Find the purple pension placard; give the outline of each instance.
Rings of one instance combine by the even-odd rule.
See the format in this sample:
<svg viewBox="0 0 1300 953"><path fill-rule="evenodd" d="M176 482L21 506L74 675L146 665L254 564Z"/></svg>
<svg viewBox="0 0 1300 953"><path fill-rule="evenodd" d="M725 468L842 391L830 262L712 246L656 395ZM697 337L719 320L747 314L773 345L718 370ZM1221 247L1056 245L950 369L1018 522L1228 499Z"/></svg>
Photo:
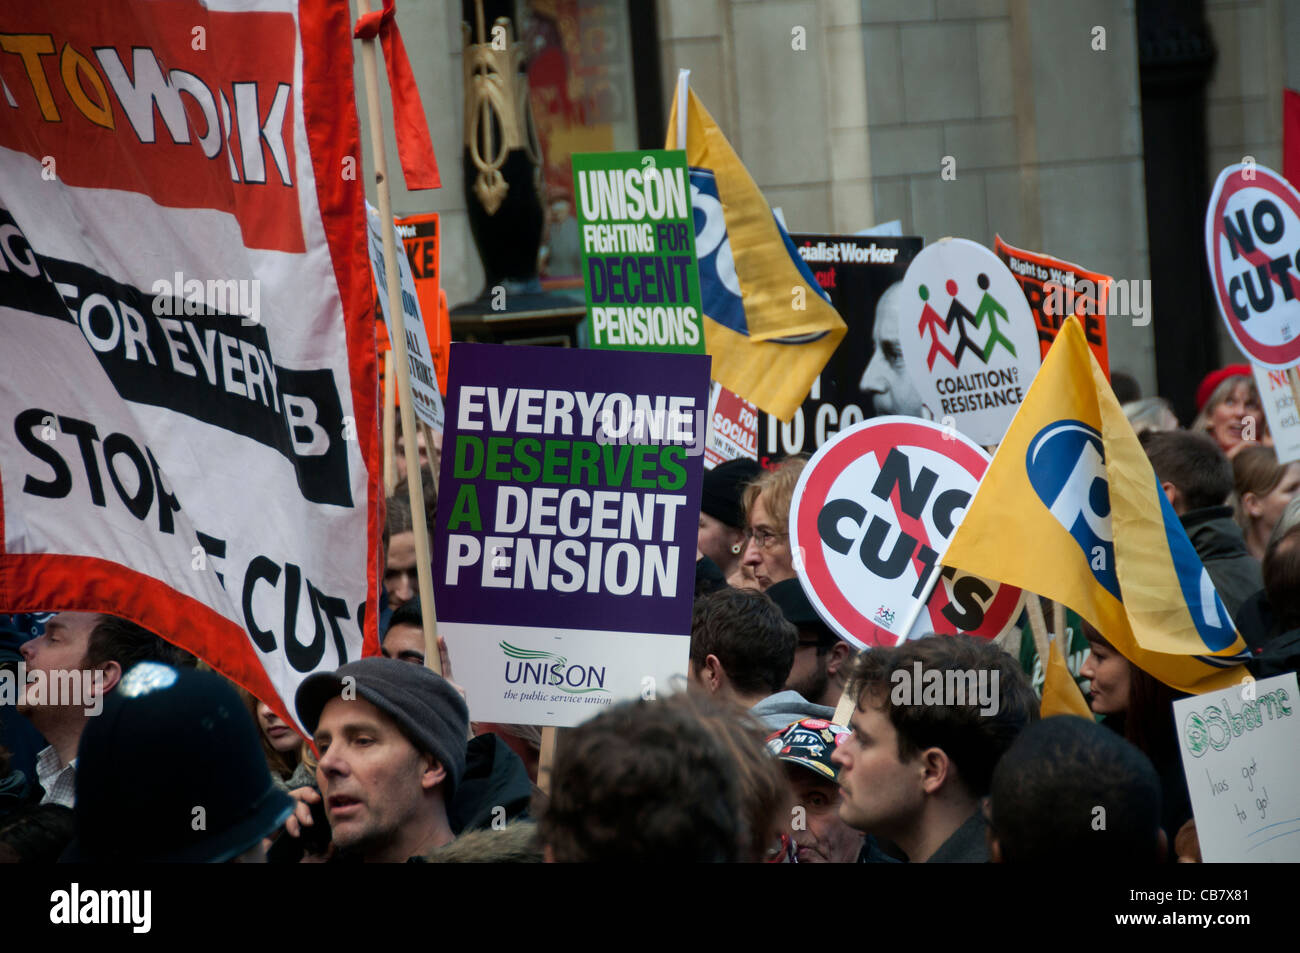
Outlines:
<svg viewBox="0 0 1300 953"><path fill-rule="evenodd" d="M438 620L445 622L608 630L689 635L710 367L708 356L457 343L451 345L447 409L432 563Z"/></svg>

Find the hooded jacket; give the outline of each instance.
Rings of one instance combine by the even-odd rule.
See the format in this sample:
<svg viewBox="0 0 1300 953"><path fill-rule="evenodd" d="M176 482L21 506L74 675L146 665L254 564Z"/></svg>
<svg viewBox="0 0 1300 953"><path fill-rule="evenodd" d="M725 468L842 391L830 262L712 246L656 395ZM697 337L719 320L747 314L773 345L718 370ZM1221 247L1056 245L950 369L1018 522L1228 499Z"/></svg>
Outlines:
<svg viewBox="0 0 1300 953"><path fill-rule="evenodd" d="M502 830L488 829L470 831L457 837L455 841L424 856L420 861L430 863L539 863L543 861L543 849L537 835L536 823L526 820L519 820L507 824Z"/></svg>
<svg viewBox="0 0 1300 953"><path fill-rule="evenodd" d="M1276 622L1265 590L1262 589L1245 601L1234 618L1234 622L1240 634L1255 657L1259 656L1266 644L1283 633Z"/></svg>
<svg viewBox="0 0 1300 953"><path fill-rule="evenodd" d="M467 747L466 770L447 809L449 825L458 837L469 831L489 828L503 820L511 821L526 816L532 795L532 784L522 760L494 733L484 733L470 740Z"/></svg>
<svg viewBox="0 0 1300 953"><path fill-rule="evenodd" d="M1180 520L1230 616L1235 617L1244 602L1264 587L1259 563L1247 552L1242 531L1233 520L1231 506L1218 506L1192 510L1182 515Z"/></svg>
<svg viewBox="0 0 1300 953"><path fill-rule="evenodd" d="M785 690L769 696L756 704L750 710L752 715L771 731L784 729L792 723L805 718L819 718L829 721L833 719L835 709L809 702L795 690Z"/></svg>

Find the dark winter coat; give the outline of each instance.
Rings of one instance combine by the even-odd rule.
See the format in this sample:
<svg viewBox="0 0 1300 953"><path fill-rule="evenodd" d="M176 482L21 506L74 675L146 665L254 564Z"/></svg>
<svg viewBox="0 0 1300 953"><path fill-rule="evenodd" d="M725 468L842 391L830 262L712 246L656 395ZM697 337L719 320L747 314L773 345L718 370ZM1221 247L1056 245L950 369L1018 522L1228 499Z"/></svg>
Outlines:
<svg viewBox="0 0 1300 953"><path fill-rule="evenodd" d="M1242 604L1264 586L1259 564L1247 551L1242 530L1233 520L1231 507L1219 506L1188 511L1179 518L1230 616L1235 617Z"/></svg>

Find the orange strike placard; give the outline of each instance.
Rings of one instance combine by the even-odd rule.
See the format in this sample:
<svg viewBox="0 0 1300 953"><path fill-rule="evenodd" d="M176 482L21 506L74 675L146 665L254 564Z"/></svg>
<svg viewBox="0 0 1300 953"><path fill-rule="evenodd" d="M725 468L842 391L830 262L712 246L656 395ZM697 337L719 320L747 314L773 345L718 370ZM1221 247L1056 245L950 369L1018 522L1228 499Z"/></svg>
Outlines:
<svg viewBox="0 0 1300 953"><path fill-rule="evenodd" d="M440 391L446 393L450 338L449 316L440 291L440 236L439 217L437 213L424 213L394 218L409 260Z"/></svg>
<svg viewBox="0 0 1300 953"><path fill-rule="evenodd" d="M1066 316L1071 313L1077 316L1084 328L1087 342L1109 380L1108 341L1105 319L1112 279L1108 276L1088 271L1074 264L1045 254L1017 249L995 236L995 253L1011 270L1024 292L1035 320L1042 356L1045 357ZM1055 306L1058 300L1064 307Z"/></svg>

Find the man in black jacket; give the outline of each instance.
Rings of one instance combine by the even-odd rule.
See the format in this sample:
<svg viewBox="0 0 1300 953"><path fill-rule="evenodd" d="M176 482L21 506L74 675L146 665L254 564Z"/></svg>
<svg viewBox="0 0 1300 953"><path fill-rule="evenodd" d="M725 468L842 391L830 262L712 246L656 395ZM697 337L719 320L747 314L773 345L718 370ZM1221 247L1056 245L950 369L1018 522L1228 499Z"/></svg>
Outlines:
<svg viewBox="0 0 1300 953"><path fill-rule="evenodd" d="M893 841L913 863L987 862L986 819L979 809L980 800L988 794L994 766L1024 728L1038 718L1038 700L1015 659L987 640L968 636L929 636L890 648L877 647L856 657L847 690L856 703L849 725L851 733L831 754L841 789L840 818L851 827Z"/></svg>
<svg viewBox="0 0 1300 953"><path fill-rule="evenodd" d="M371 862L402 862L454 841L447 810L465 773L469 710L456 689L430 669L387 658L367 658L343 665L333 673L316 673L301 683L295 698L299 718L311 733L320 755L317 771L320 793L305 789L294 792L300 802L285 829L296 838L303 827L314 825L309 806L323 799L336 856Z"/></svg>

